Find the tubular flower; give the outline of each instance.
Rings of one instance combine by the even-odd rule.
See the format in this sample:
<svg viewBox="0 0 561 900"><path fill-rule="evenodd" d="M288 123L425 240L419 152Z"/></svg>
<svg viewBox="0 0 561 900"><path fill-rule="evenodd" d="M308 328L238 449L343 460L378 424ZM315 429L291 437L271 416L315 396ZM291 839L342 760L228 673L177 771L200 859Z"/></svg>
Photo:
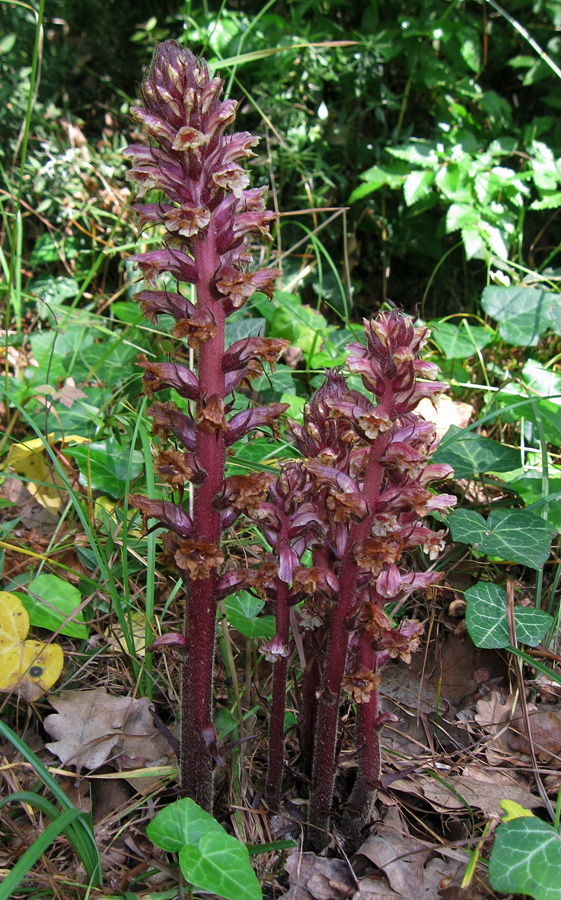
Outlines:
<svg viewBox="0 0 561 900"><path fill-rule="evenodd" d="M212 713L212 687L216 604L237 582L235 576L220 574L226 558L221 547L222 532L241 514L259 509L268 481L260 476L252 481L224 479L227 447L264 425L276 432L276 422L288 406L278 403L230 413L235 401L230 395L277 361L289 342L251 337L226 347L226 319L258 290L272 298L277 268L252 269L251 241L267 239L274 214L265 209L265 189L252 187L244 165L259 139L247 132L225 133L236 117L237 102L222 99L223 80L211 77L206 64L174 40L159 44L141 86L141 102L130 110L146 141L129 147L124 153L132 165L127 177L136 187L136 211L141 228L159 226L163 233L163 246L132 257L146 284L137 296L145 316L155 323L161 315L174 318L173 335L194 350L194 370L178 361L157 362L141 356L144 392L150 397L169 388L182 398L182 410L172 402L154 403L147 412L153 418L153 432L164 444L156 458L155 469L160 485L175 493L175 499L157 500L132 495L130 501L146 518L155 518L170 533L163 537L166 556L180 572L186 588L182 690L180 773L181 791L210 812L212 808L212 774L216 754ZM287 578L292 566L290 541L280 544ZM266 578L244 579L257 591L268 591ZM192 512L182 509L186 484L190 483Z"/></svg>

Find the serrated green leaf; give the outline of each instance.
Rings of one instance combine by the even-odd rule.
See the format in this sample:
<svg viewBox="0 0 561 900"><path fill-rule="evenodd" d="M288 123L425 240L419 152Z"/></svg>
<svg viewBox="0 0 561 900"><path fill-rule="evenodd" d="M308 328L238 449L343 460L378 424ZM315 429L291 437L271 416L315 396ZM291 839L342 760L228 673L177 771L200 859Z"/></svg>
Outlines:
<svg viewBox="0 0 561 900"><path fill-rule="evenodd" d="M510 894L525 894L537 900L561 900L561 836L549 825L536 817L523 817L500 825L497 830L489 865L489 881L493 889Z"/></svg>
<svg viewBox="0 0 561 900"><path fill-rule="evenodd" d="M454 540L472 545L478 551L503 560L516 562L536 570L540 569L548 559L551 547L551 528L547 522L526 510L502 509L493 511L487 521L478 513L472 510L461 509L451 513L447 520Z"/></svg>
<svg viewBox="0 0 561 900"><path fill-rule="evenodd" d="M466 590L465 597L467 602L466 615L466 626L473 643L478 647L486 649L502 649L511 645L507 616L507 598L504 589L493 583L481 582ZM553 617L540 609L521 607L516 607L514 613L516 637L520 643L533 647L540 643L553 623Z"/></svg>
<svg viewBox="0 0 561 900"><path fill-rule="evenodd" d="M484 472L508 472L520 466L520 452L514 448L509 447L456 426L451 426L442 439L434 457L434 463L446 463L454 467L454 474L456 478L468 478Z"/></svg>
<svg viewBox="0 0 561 900"><path fill-rule="evenodd" d="M473 227L479 222L480 216L472 206L465 203L452 203L447 212L445 224L446 232L450 233L458 229L468 229Z"/></svg>
<svg viewBox="0 0 561 900"><path fill-rule="evenodd" d="M184 877L196 889L212 892L227 900L262 900L262 892L254 871L251 865L247 848L235 838L225 832L221 834L213 832L205 835L201 838L198 846L184 845L179 852L179 864Z"/></svg>
<svg viewBox="0 0 561 900"><path fill-rule="evenodd" d="M531 203L529 209L535 210L558 209L561 205L561 191L554 191L553 193L545 194L540 200L536 200Z"/></svg>
<svg viewBox="0 0 561 900"><path fill-rule="evenodd" d="M407 205L411 206L429 194L434 183L435 177L434 170L416 170L412 171L405 181L403 187L404 197Z"/></svg>
<svg viewBox="0 0 561 900"><path fill-rule="evenodd" d="M436 143L422 140L423 139L411 139L410 143L399 145L395 147L387 147L387 152L398 159L403 160L411 164L425 168L436 168L439 162Z"/></svg>
<svg viewBox="0 0 561 900"><path fill-rule="evenodd" d="M77 588L55 575L43 574L33 579L28 586L29 596L19 592L18 595L27 611L31 625L48 629L52 631L60 630L62 634L81 639L87 639L90 634L85 623L83 613L79 608L82 602L82 597ZM60 625L70 614L74 617L64 625Z"/></svg>

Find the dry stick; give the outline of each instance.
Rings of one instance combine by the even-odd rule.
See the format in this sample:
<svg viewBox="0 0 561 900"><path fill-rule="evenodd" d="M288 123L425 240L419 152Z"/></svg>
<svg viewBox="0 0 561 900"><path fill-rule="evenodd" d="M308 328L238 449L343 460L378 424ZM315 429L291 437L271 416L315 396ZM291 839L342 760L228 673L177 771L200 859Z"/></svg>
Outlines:
<svg viewBox="0 0 561 900"><path fill-rule="evenodd" d="M522 660L514 656L513 661L515 668L524 726L529 747L533 775L541 797L552 820L555 821L555 813L544 786L539 772L531 730L524 681ZM508 578L506 590L507 600L507 617L510 641L513 648L517 648L517 643L514 612L514 582L513 578Z"/></svg>

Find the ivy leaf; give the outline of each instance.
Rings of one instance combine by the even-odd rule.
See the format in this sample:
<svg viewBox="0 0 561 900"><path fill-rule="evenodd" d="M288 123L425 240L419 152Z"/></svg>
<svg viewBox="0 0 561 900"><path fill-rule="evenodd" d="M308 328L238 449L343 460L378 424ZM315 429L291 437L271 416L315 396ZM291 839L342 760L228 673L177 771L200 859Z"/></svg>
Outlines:
<svg viewBox="0 0 561 900"><path fill-rule="evenodd" d="M476 511L461 509L450 514L448 521L454 540L472 545L475 549L491 557L497 557L502 560L516 562L536 570L540 569L549 557L551 542L551 527L544 520L525 510L501 509L492 512L487 521Z"/></svg>
<svg viewBox="0 0 561 900"><path fill-rule="evenodd" d="M229 596L225 602L225 606L228 619L233 628L245 636L251 638L273 638L275 631L275 617L270 615L258 617L264 605L263 601L254 597L246 591L242 591L238 594Z"/></svg>
<svg viewBox="0 0 561 900"><path fill-rule="evenodd" d="M503 649L511 645L507 616L507 598L504 589L493 583L481 582L466 590L465 597L467 602L466 615L466 626L473 643L478 647L486 649ZM553 623L553 618L545 612L537 608L516 607L514 613L516 636L521 643L533 647L540 643Z"/></svg>
<svg viewBox="0 0 561 900"><path fill-rule="evenodd" d="M203 810L192 799L184 798L160 811L147 827L147 835L158 846L167 851L178 852L181 870L186 879L195 889L208 891L228 900L262 900L262 893L256 876L250 862L248 849L239 840L228 834L214 818Z"/></svg>
<svg viewBox="0 0 561 900"><path fill-rule="evenodd" d="M509 447L456 426L451 426L442 439L434 457L434 462L440 464L445 463L453 466L455 478L468 478L483 472L509 472L520 466L520 452L514 448Z"/></svg>
<svg viewBox="0 0 561 900"><path fill-rule="evenodd" d="M559 333L558 317L561 304L559 297L551 292L539 288L524 286L489 286L484 289L481 300L483 309L499 323L499 331L504 340L508 343L520 346L535 346L544 332L549 327Z"/></svg>
<svg viewBox="0 0 561 900"><path fill-rule="evenodd" d="M115 498L120 498L124 496L129 459L132 454L131 481L138 477L143 467L144 459L142 453L138 451L132 451L130 447L123 447L110 437L106 441L88 444L84 446L67 448L65 454L71 456L76 460L80 473L80 484L91 487Z"/></svg>
<svg viewBox="0 0 561 900"><path fill-rule="evenodd" d="M548 824L535 817L524 817L502 824L498 827L489 865L489 880L493 889L510 894L523 894L539 900L561 900L561 836Z"/></svg>
<svg viewBox="0 0 561 900"><path fill-rule="evenodd" d="M478 350L493 342L494 336L493 331L487 327L473 326L466 327L463 320L458 327L450 322L431 322L432 339L437 343L447 359L466 359L475 355Z"/></svg>
<svg viewBox="0 0 561 900"><path fill-rule="evenodd" d="M197 845L203 835L216 831L223 831L222 826L208 813L199 807L193 800L186 798L170 805L161 810L147 826L147 833L150 839L159 847L170 852L178 852L185 844L192 844Z"/></svg>
<svg viewBox="0 0 561 900"><path fill-rule="evenodd" d="M29 585L29 596L18 594L28 613L31 625L48 629L52 631L58 630L62 633L75 638L88 639L89 632L84 620L83 612L79 608L82 602L81 594L77 588L57 576L49 574L42 574L31 581ZM71 614L73 618L64 624L60 624Z"/></svg>
<svg viewBox="0 0 561 900"><path fill-rule="evenodd" d="M196 889L209 891L229 900L262 900L262 893L256 876L251 866L247 849L240 841L222 830L222 834L211 832L203 836L197 846L184 845L179 852L179 862L183 875Z"/></svg>

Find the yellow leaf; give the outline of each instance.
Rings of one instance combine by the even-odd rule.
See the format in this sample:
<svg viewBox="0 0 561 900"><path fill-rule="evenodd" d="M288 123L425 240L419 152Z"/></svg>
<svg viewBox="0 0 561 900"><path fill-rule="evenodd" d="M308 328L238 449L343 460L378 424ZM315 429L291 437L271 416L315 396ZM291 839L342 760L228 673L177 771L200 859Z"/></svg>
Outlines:
<svg viewBox="0 0 561 900"><path fill-rule="evenodd" d="M145 646L146 642L145 638L146 618L144 614L140 612L131 612L132 633L134 645L138 657L145 656ZM113 646L116 652L123 652L128 646L122 630L117 623L108 633L108 643Z"/></svg>
<svg viewBox="0 0 561 900"><path fill-rule="evenodd" d="M64 483L55 470L45 452L45 443L43 439L37 438L25 442L12 445L6 458L5 465L10 466L21 476L26 479L26 485L27 489L37 502L51 512L56 513L62 505L65 489ZM90 442L90 439L75 435L68 435L63 439L56 439L62 447L71 442L80 443ZM47 438L50 445L54 442L54 433L50 433Z"/></svg>
<svg viewBox="0 0 561 900"><path fill-rule="evenodd" d="M23 698L30 701L35 700L52 687L61 675L64 661L62 647L53 643L47 644L34 640L25 640L29 630L29 619L28 614L20 599L14 594L0 590L0 692L18 691Z"/></svg>
<svg viewBox="0 0 561 900"><path fill-rule="evenodd" d="M534 814L529 810L514 801L506 799L501 799L501 806L506 814L502 819L503 823L511 821L514 819L525 817L534 817Z"/></svg>

